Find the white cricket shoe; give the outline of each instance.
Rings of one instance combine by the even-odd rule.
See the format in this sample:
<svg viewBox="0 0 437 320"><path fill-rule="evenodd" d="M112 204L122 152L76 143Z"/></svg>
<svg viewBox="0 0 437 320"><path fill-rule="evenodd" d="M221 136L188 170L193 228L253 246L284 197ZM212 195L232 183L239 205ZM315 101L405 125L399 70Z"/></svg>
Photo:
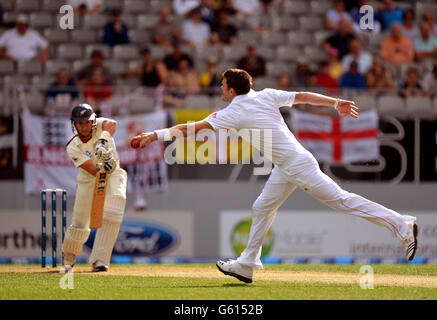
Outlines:
<svg viewBox="0 0 437 320"><path fill-rule="evenodd" d="M412 236L404 240L403 241L404 246L406 251L406 257L409 261L413 260L417 250L418 244L417 239L418 229L417 225L415 221L411 221L407 223L412 232Z"/></svg>
<svg viewBox="0 0 437 320"><path fill-rule="evenodd" d="M105 265L102 261L98 260L92 264L92 272L106 272L109 268L109 266Z"/></svg>
<svg viewBox="0 0 437 320"><path fill-rule="evenodd" d="M76 257L74 254L68 253L64 253L63 261L63 265L60 270L60 273L67 273L71 271L72 271L76 261Z"/></svg>
<svg viewBox="0 0 437 320"><path fill-rule="evenodd" d="M226 262L219 260L216 264L217 268L224 274L227 275L232 276L243 282L248 283L252 283L253 271L254 270L250 267L246 266L239 263L235 260L230 260Z"/></svg>

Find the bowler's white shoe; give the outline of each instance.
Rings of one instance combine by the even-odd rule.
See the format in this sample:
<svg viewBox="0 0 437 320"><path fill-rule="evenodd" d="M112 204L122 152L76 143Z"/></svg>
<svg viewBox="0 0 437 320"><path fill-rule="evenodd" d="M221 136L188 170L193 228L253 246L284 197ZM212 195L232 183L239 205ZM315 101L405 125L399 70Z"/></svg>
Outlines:
<svg viewBox="0 0 437 320"><path fill-rule="evenodd" d="M411 221L407 223L412 232L412 236L411 237L404 240L403 242L406 252L406 256L407 260L413 260L417 250L418 244L417 239L418 229L417 225L415 221Z"/></svg>
<svg viewBox="0 0 437 320"><path fill-rule="evenodd" d="M92 271L95 272L105 272L110 268L102 262L103 261L98 260L92 264Z"/></svg>
<svg viewBox="0 0 437 320"><path fill-rule="evenodd" d="M243 265L239 263L235 260L230 260L226 262L219 260L216 264L217 268L224 274L227 275L232 276L243 282L247 283L251 283L252 281L253 273L253 269L250 267Z"/></svg>

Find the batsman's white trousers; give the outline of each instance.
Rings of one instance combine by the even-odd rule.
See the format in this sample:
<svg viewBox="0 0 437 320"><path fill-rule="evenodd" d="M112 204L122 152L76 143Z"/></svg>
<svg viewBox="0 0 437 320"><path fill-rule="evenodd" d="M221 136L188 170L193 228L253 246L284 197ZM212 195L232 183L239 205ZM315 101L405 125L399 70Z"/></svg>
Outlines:
<svg viewBox="0 0 437 320"><path fill-rule="evenodd" d="M254 203L252 209L252 224L247 246L240 256L237 261L242 264L259 269L263 267L260 259L262 243L275 218L278 209L282 204L297 187L301 188L312 196L328 206L341 212L361 217L390 230L395 236L401 240L405 239L411 235L411 230L407 227L407 222L416 219L414 217L401 215L396 212L353 193L350 193L342 189L329 177L321 171L315 159L310 158L308 165L304 170L294 174L287 174L279 168L275 166L269 178L260 195Z"/></svg>

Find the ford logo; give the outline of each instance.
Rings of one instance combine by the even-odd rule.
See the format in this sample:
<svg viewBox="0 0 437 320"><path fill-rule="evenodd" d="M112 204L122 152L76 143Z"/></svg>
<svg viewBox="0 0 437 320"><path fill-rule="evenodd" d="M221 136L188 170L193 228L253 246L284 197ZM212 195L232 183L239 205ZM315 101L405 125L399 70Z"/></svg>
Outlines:
<svg viewBox="0 0 437 320"><path fill-rule="evenodd" d="M177 232L165 225L150 221L126 220L121 225L118 237L114 247L113 254L122 255L159 255L172 248L179 242L179 236ZM91 250L93 245L97 230L93 229L88 240L85 244L86 247Z"/></svg>

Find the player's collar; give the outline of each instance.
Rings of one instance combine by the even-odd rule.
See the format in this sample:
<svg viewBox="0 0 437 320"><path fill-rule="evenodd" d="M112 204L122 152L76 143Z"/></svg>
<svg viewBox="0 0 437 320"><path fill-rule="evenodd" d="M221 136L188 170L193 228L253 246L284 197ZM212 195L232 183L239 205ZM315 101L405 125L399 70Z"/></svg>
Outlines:
<svg viewBox="0 0 437 320"><path fill-rule="evenodd" d="M252 89L250 89L249 93L241 95L239 95L235 96L232 102L236 102L248 96L249 96L249 97L254 95L254 93L257 93Z"/></svg>

